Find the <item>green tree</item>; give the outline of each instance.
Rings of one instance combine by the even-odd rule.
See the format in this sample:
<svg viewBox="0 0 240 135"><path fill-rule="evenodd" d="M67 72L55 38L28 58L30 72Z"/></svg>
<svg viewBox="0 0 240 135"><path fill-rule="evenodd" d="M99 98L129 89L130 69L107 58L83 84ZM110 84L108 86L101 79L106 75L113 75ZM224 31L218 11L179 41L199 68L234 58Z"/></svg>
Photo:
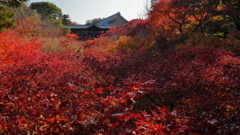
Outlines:
<svg viewBox="0 0 240 135"><path fill-rule="evenodd" d="M63 14L62 23L63 25L67 25L71 23L70 16L67 14Z"/></svg>
<svg viewBox="0 0 240 135"><path fill-rule="evenodd" d="M0 3L0 21L1 19L0 24L0 32L2 32L6 29L15 27L15 23L16 23L12 18L14 15L14 13L12 9L7 6Z"/></svg>
<svg viewBox="0 0 240 135"><path fill-rule="evenodd" d="M64 36L65 34L66 36L66 34L71 32L70 28L66 26L62 26L60 29L62 30Z"/></svg>
<svg viewBox="0 0 240 135"><path fill-rule="evenodd" d="M0 24L0 32L2 32L6 29L10 28L14 28L16 26L16 22L13 18L15 14L14 13L13 9L12 8L20 7L21 6L27 1L29 0L1 0L0 3L0 21L1 19Z"/></svg>
<svg viewBox="0 0 240 135"><path fill-rule="evenodd" d="M43 22L43 27L46 28L50 28L50 29L55 27L61 29L64 36L66 33L70 33L70 28L63 26L63 22L62 21L63 17L68 18L68 16L62 14L62 10L54 4L49 2L34 2L36 3L31 3L30 6L31 9L36 10L41 17Z"/></svg>
<svg viewBox="0 0 240 135"><path fill-rule="evenodd" d="M28 1L30 0L1 0L0 3L6 5L10 7L18 7L23 6L21 5Z"/></svg>
<svg viewBox="0 0 240 135"><path fill-rule="evenodd" d="M95 25L97 24L105 18L95 18L91 20L87 20L86 23L86 25L96 24Z"/></svg>
<svg viewBox="0 0 240 135"><path fill-rule="evenodd" d="M158 1L156 0L151 0L151 4L155 3L156 2Z"/></svg>
<svg viewBox="0 0 240 135"><path fill-rule="evenodd" d="M62 19L63 15L62 14L62 10L54 4L49 2L35 2L30 4L30 8L34 10L38 10L36 11L42 16L47 16L51 19L56 19L54 20Z"/></svg>

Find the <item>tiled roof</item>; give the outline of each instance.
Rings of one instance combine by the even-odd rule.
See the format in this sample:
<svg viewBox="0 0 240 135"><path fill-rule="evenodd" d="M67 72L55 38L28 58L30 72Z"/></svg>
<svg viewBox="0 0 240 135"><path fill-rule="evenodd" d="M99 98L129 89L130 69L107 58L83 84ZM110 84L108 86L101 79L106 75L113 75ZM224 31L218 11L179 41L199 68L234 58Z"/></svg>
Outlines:
<svg viewBox="0 0 240 135"><path fill-rule="evenodd" d="M117 13L110 16L104 19L96 25L114 25L115 26L120 24L109 23L117 17L120 16L127 22L127 20L121 16L120 12L117 12Z"/></svg>
<svg viewBox="0 0 240 135"><path fill-rule="evenodd" d="M125 23L116 23L118 24L114 23L111 23L111 21L112 21L118 17L119 15L124 21L128 22L126 19L121 16L120 12L117 13L112 15L104 19L96 25L95 26L102 29L108 29L115 26L120 25ZM71 29L86 29L91 27L94 25L64 25L70 28Z"/></svg>

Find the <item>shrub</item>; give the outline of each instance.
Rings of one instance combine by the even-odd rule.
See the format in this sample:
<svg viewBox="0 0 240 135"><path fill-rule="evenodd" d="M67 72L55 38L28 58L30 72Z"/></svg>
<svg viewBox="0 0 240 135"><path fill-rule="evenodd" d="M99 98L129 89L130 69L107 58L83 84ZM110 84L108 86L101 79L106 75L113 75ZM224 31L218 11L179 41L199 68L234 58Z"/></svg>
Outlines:
<svg viewBox="0 0 240 135"><path fill-rule="evenodd" d="M111 52L117 52L134 51L138 50L142 47L144 46L145 47L148 49L152 49L154 45L154 42L150 37L142 38L140 36L130 37L125 36L121 36L120 38L112 43L109 44L107 50Z"/></svg>

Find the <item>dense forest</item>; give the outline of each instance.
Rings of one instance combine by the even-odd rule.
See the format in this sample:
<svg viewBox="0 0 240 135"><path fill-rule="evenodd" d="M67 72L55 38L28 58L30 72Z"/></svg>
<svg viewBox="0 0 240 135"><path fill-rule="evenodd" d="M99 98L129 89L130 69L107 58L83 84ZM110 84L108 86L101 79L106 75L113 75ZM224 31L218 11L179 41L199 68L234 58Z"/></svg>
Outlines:
<svg viewBox="0 0 240 135"><path fill-rule="evenodd" d="M46 2L40 2L32 3L28 6L24 3L28 0L14 0L6 1L2 0L0 4L0 123L0 134L33 135L37 134L56 135L106 135L110 134L137 135L175 135L235 135L240 134L240 8L240 0L153 0L146 20L137 19L131 20L127 24L112 28L106 33L95 39L86 41L79 41L77 35L69 34L70 29L63 25L68 24L77 24L70 20L70 16L62 13L61 9L52 3Z"/></svg>

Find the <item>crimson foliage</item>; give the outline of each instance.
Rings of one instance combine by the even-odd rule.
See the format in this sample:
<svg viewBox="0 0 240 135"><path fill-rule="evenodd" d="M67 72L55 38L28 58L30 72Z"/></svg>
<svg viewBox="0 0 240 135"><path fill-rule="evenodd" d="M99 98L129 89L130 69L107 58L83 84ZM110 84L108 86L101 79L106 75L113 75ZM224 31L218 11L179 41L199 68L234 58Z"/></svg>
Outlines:
<svg viewBox="0 0 240 135"><path fill-rule="evenodd" d="M125 35L133 37L137 35L140 35L144 36L144 35L146 36L148 21L146 20L136 19L132 19L134 20L129 21L127 24L118 26L119 27L114 27L110 28L110 30L106 31L108 32L102 35L103 36L108 36L119 35L121 36Z"/></svg>
<svg viewBox="0 0 240 135"><path fill-rule="evenodd" d="M157 56L143 48L136 52L132 53L100 54L87 53L83 56L77 52L68 50L63 53L50 53L45 55L38 51L40 43L35 39L24 42L17 36L6 34L0 34L1 47L0 80L0 133L3 134L219 134L239 134L239 128L240 124L239 115L239 84L240 60L227 50L220 50L214 51L210 48L195 48L180 52L169 51ZM63 46L67 46L66 42L62 42ZM6 52L1 50L9 50Z"/></svg>

